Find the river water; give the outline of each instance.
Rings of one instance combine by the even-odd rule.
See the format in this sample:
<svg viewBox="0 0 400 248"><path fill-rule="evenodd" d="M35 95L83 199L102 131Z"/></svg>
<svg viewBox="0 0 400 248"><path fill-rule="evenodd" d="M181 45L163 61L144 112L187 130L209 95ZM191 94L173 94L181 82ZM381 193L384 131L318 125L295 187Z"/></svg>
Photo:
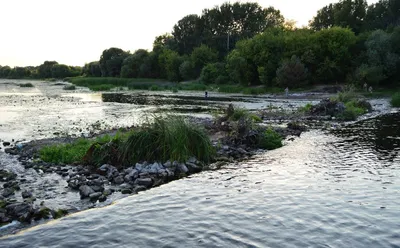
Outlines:
<svg viewBox="0 0 400 248"><path fill-rule="evenodd" d="M283 148L261 154L246 162L231 164L217 171L207 171L119 200L113 205L81 212L25 230L15 235L0 238L0 247L400 247L400 113L392 113L354 123L329 131L316 130L304 133L299 138L287 143Z"/></svg>

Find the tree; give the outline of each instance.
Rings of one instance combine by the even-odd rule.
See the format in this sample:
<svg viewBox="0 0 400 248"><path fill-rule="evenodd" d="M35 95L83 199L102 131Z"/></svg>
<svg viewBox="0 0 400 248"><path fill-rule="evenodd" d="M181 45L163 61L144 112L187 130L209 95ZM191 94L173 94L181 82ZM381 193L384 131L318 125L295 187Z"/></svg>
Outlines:
<svg viewBox="0 0 400 248"><path fill-rule="evenodd" d="M342 0L337 3L326 6L319 10L317 14L310 23L309 26L315 30L320 30L328 28L335 26L343 27L352 29L357 34L361 32L363 27L363 22L366 15L367 5L367 0Z"/></svg>
<svg viewBox="0 0 400 248"><path fill-rule="evenodd" d="M141 76L141 66L145 64L144 63L146 59L149 55L148 51L143 49L139 49L133 54L125 58L122 65L121 72L121 77L128 78L136 78L140 76ZM147 70L143 66L142 71L143 71Z"/></svg>
<svg viewBox="0 0 400 248"><path fill-rule="evenodd" d="M378 3L373 4L368 7L366 16L364 29L367 30L386 29L392 26L400 26L400 0L380 0Z"/></svg>
<svg viewBox="0 0 400 248"><path fill-rule="evenodd" d="M177 43L178 47L178 52L181 54L188 54L192 52L194 48L200 45L202 41L202 22L201 18L197 15L188 15L181 19L173 28L172 34Z"/></svg>
<svg viewBox="0 0 400 248"><path fill-rule="evenodd" d="M193 73L194 75L194 70L191 61L187 60L180 65L179 70L181 76L183 80L189 80L194 78Z"/></svg>
<svg viewBox="0 0 400 248"><path fill-rule="evenodd" d="M201 46L194 49L190 57L193 67L194 71L194 75L193 75L195 78L199 77L202 69L206 64L215 62L218 60L218 56L217 52L214 51L205 45L201 45Z"/></svg>
<svg viewBox="0 0 400 248"><path fill-rule="evenodd" d="M99 63L103 78L104 77L110 76L111 77L119 77L120 75L122 64L124 60L129 54L129 53L122 50L123 49L115 48L111 48L103 51Z"/></svg>
<svg viewBox="0 0 400 248"><path fill-rule="evenodd" d="M88 76L89 77L101 77L101 70L100 65L98 61L94 61L84 65L83 71L84 75Z"/></svg>
<svg viewBox="0 0 400 248"><path fill-rule="evenodd" d="M15 67L8 73L7 77L9 78L16 79L21 79L29 77L31 73L27 68L23 67Z"/></svg>
<svg viewBox="0 0 400 248"><path fill-rule="evenodd" d="M205 84L221 84L226 83L230 80L226 72L225 64L220 62L216 62L218 63L211 63L206 65L202 70L200 80Z"/></svg>
<svg viewBox="0 0 400 248"><path fill-rule="evenodd" d="M291 59L282 63L282 65L278 68L276 73L277 75L277 82L279 86L284 87L292 87L296 88L301 87L307 85L308 81L308 71L304 64L303 64L297 56L293 55Z"/></svg>
<svg viewBox="0 0 400 248"><path fill-rule="evenodd" d="M173 82L178 82L182 80L179 69L184 60L177 52L166 49L165 48L161 54L160 53L159 59L159 63L163 73L163 78L165 78Z"/></svg>
<svg viewBox="0 0 400 248"><path fill-rule="evenodd" d="M54 61L45 61L44 63L39 66L38 70L38 74L39 78L51 78L52 76L52 67L58 64L58 62Z"/></svg>
<svg viewBox="0 0 400 248"><path fill-rule="evenodd" d="M72 76L72 73L69 66L62 64L55 64L51 69L51 77L54 78L58 78L58 79Z"/></svg>

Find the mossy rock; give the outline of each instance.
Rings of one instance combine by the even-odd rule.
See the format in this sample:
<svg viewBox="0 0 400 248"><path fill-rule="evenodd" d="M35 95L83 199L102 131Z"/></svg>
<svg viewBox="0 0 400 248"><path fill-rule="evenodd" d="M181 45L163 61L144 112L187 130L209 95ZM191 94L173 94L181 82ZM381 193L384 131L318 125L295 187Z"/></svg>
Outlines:
<svg viewBox="0 0 400 248"><path fill-rule="evenodd" d="M56 211L52 211L52 213L51 213L54 219L57 219L62 217L68 214L68 211L63 209L59 209Z"/></svg>

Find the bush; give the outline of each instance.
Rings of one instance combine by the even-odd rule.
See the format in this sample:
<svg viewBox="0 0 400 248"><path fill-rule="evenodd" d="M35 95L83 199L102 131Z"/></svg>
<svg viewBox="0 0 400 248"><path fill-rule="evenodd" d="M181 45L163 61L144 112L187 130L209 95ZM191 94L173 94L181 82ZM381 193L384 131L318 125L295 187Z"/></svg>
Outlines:
<svg viewBox="0 0 400 248"><path fill-rule="evenodd" d="M200 79L203 83L208 84L218 84L217 81L218 80L220 84L221 82L225 83L229 81L229 77L226 74L225 65L224 63L213 63L205 65L201 71ZM227 81L225 80L228 79Z"/></svg>
<svg viewBox="0 0 400 248"><path fill-rule="evenodd" d="M75 90L76 88L76 86L74 85L67 85L62 88L65 90Z"/></svg>
<svg viewBox="0 0 400 248"><path fill-rule="evenodd" d="M398 92L396 93L392 96L391 102L391 105L394 107L400 107L400 92Z"/></svg>
<svg viewBox="0 0 400 248"><path fill-rule="evenodd" d="M30 83L24 83L19 85L21 87L34 87L34 85Z"/></svg>
<svg viewBox="0 0 400 248"><path fill-rule="evenodd" d="M360 108L362 107L357 107L357 102L353 101L351 101L347 103L346 102L345 107L346 107L343 113L339 114L338 117L341 120L348 121L352 121L356 120L358 116L365 114L367 112L366 109Z"/></svg>
<svg viewBox="0 0 400 248"><path fill-rule="evenodd" d="M352 101L353 101L359 98L358 94L355 91L353 86L347 86L343 91L338 93L337 98L338 101L345 103Z"/></svg>
<svg viewBox="0 0 400 248"><path fill-rule="evenodd" d="M127 164L142 161L165 161L169 160L182 162L193 156L197 158L198 160L206 162L210 161L214 153L214 149L208 136L203 129L194 125L189 123L180 117L170 117L166 118L156 117L153 123L150 124L139 131L135 132L129 136L123 147L123 161Z"/></svg>
<svg viewBox="0 0 400 248"><path fill-rule="evenodd" d="M260 135L259 139L259 143L258 146L263 149L271 150L282 147L282 139L280 135L276 132L270 128L268 129Z"/></svg>
<svg viewBox="0 0 400 248"><path fill-rule="evenodd" d="M285 62L278 68L276 73L277 75L277 81L280 86L285 87L291 87L298 88L307 85L308 81L308 71L304 64L294 55L290 60Z"/></svg>

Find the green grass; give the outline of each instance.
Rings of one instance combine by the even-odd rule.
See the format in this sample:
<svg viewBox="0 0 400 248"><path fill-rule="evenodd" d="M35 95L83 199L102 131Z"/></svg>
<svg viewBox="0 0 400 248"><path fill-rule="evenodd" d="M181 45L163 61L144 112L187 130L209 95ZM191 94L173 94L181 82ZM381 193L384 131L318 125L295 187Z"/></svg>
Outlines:
<svg viewBox="0 0 400 248"><path fill-rule="evenodd" d="M35 86L31 83L22 83L24 84L19 84L20 87L24 87L25 88L29 87L33 87Z"/></svg>
<svg viewBox="0 0 400 248"><path fill-rule="evenodd" d="M84 157L89 149L93 144L99 143L101 144L110 142L114 138L108 135L104 135L95 139L88 139L80 138L69 144L63 144L47 146L43 147L39 152L40 158L41 159L46 162L58 163L71 164L77 162L82 162Z"/></svg>
<svg viewBox="0 0 400 248"><path fill-rule="evenodd" d="M282 137L276 132L270 128L269 127L259 138L259 142L258 146L263 149L271 150L279 148L283 146L282 141Z"/></svg>
<svg viewBox="0 0 400 248"><path fill-rule="evenodd" d="M299 108L298 111L301 112L306 113L310 112L311 109L313 105L310 103L308 103L304 106Z"/></svg>
<svg viewBox="0 0 400 248"><path fill-rule="evenodd" d="M254 95L266 94L267 92L266 88L262 87L263 88L258 87L256 88L244 88L242 92L243 94Z"/></svg>
<svg viewBox="0 0 400 248"><path fill-rule="evenodd" d="M400 92L398 92L393 95L392 96L391 101L391 105L394 107L400 107Z"/></svg>
<svg viewBox="0 0 400 248"><path fill-rule="evenodd" d="M115 85L109 84L104 84L100 85L94 85L88 86L89 89L93 91L107 91L112 89L116 87Z"/></svg>
<svg viewBox="0 0 400 248"><path fill-rule="evenodd" d="M124 163L132 163L140 161L165 161L169 160L174 161L185 161L190 157L194 156L201 161L208 162L214 154L214 149L208 136L203 129L194 125L189 123L180 117L168 117L166 118L156 117L154 122L143 128L140 131L132 133L123 146L123 159Z"/></svg>
<svg viewBox="0 0 400 248"><path fill-rule="evenodd" d="M218 88L218 92L225 93L242 93L242 92L244 88L244 87L236 85L220 85Z"/></svg>
<svg viewBox="0 0 400 248"><path fill-rule="evenodd" d="M344 112L337 116L340 120L349 121L353 121L357 119L357 117L362 115L366 113L367 111L367 110L361 107L360 108L356 101L350 101L345 104L345 108Z"/></svg>
<svg viewBox="0 0 400 248"><path fill-rule="evenodd" d="M62 88L65 90L76 90L76 86L74 85L67 85Z"/></svg>
<svg viewBox="0 0 400 248"><path fill-rule="evenodd" d="M206 91L208 88L205 84L193 82L194 83L183 84L179 85L179 87L181 90L192 91Z"/></svg>
<svg viewBox="0 0 400 248"><path fill-rule="evenodd" d="M155 117L154 122L146 124L138 130L125 133L118 133L114 136L104 136L94 139L79 139L69 144L62 144L43 147L39 152L40 158L46 162L70 164L77 162L89 164L98 166L107 163L112 164L116 166L127 165L137 162L150 161L148 162L159 161L164 162L168 160L184 162L190 157L194 156L199 160L208 163L213 156L215 151L207 134L202 128L189 123L180 117Z"/></svg>

